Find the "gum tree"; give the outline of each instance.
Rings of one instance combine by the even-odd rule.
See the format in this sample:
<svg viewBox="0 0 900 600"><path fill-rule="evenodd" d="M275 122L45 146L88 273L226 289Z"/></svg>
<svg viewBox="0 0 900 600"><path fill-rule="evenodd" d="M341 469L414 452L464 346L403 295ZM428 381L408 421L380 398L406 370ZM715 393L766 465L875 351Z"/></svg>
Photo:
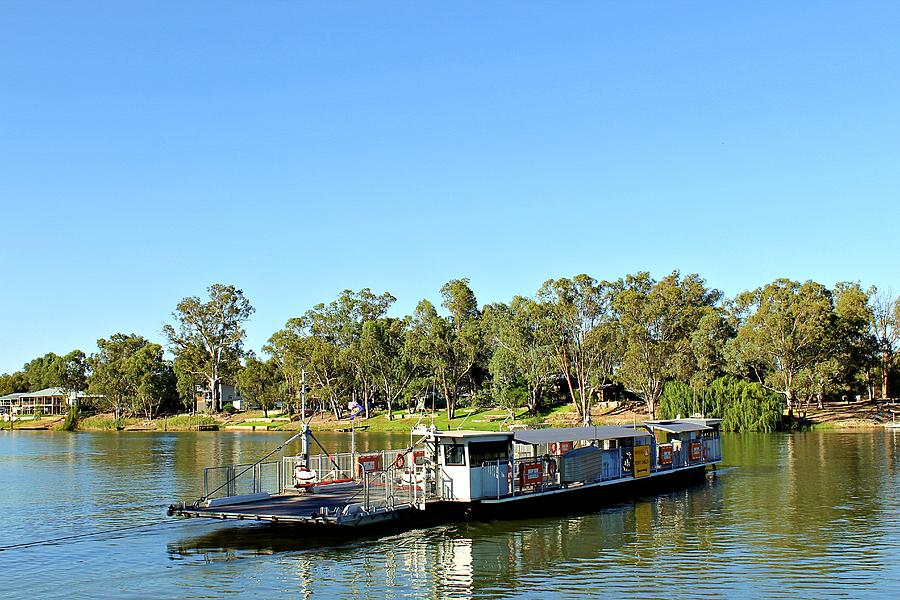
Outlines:
<svg viewBox="0 0 900 600"><path fill-rule="evenodd" d="M832 327L833 309L831 293L822 285L812 281L802 283L782 278L752 291L742 293L735 299L735 308L741 324L729 348L735 368L740 372L748 372L764 387L784 395L789 415L792 416L799 384L798 377L804 371L813 371L817 364L829 358L828 339Z"/></svg>
<svg viewBox="0 0 900 600"><path fill-rule="evenodd" d="M232 285L213 284L207 288L209 300L204 302L197 296L188 297L179 302L172 315L176 325L164 324L163 331L174 354L185 359L182 368L205 381L211 394L210 410L221 411L221 386L224 375L234 370L243 351L242 346L246 334L243 326L253 313L254 309L241 290Z"/></svg>

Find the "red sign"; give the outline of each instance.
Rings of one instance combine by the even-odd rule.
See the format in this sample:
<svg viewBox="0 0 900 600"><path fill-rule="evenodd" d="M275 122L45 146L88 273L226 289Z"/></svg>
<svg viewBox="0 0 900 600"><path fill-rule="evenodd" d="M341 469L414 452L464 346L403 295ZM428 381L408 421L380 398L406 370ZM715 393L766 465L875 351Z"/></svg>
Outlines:
<svg viewBox="0 0 900 600"><path fill-rule="evenodd" d="M425 450L418 450L413 453L414 458L414 462L416 465L420 465L424 464Z"/></svg>
<svg viewBox="0 0 900 600"><path fill-rule="evenodd" d="M521 480L524 485L538 484L542 481L543 469L542 464L538 462L539 463L524 464L520 464L520 476Z"/></svg>
<svg viewBox="0 0 900 600"><path fill-rule="evenodd" d="M659 452L658 463L662 465L671 465L673 460L672 455L673 450L671 445L660 445L659 448Z"/></svg>
<svg viewBox="0 0 900 600"><path fill-rule="evenodd" d="M363 473L381 470L381 455L365 455L358 457L360 472Z"/></svg>
<svg viewBox="0 0 900 600"><path fill-rule="evenodd" d="M702 455L702 446L701 442L697 441L692 441L689 445L689 454L690 460L695 461L700 460Z"/></svg>
<svg viewBox="0 0 900 600"><path fill-rule="evenodd" d="M548 443L548 450L549 454L554 455L558 452L560 455L572 450L574 447L574 442L570 441L563 441L558 444L554 442Z"/></svg>

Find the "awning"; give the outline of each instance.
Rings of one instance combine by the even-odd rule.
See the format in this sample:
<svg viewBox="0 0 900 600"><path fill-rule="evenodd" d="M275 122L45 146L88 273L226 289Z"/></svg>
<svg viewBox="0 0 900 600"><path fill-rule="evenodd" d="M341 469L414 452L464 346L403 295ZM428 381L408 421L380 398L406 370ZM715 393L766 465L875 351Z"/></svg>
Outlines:
<svg viewBox="0 0 900 600"><path fill-rule="evenodd" d="M648 432L628 427L612 426L587 426L585 427L557 428L528 430L519 430L515 432L514 441L523 444L537 444L556 443L565 441L588 440L602 440L644 437L649 436Z"/></svg>
<svg viewBox="0 0 900 600"><path fill-rule="evenodd" d="M712 428L703 424L684 421L675 421L671 422L646 422L645 425L652 429L656 429L670 433L681 433L699 431L711 430Z"/></svg>

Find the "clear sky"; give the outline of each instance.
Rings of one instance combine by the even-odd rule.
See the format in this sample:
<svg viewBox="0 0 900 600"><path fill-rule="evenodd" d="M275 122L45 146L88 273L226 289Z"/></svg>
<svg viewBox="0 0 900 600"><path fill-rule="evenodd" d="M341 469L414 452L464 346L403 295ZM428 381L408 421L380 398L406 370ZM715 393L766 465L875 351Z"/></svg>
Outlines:
<svg viewBox="0 0 900 600"><path fill-rule="evenodd" d="M0 373L48 351L95 350L96 339L124 330L162 341L161 327L180 298L201 293L213 281L239 285L258 310L248 328L248 347L257 350L288 319L347 288L389 291L399 298L394 313L410 312L423 296L437 300L441 283L466 275L483 303L533 293L546 278L586 273L610 279L640 270L697 272L730 295L782 276L831 284L844 279L900 289L900 43L900 3L664 2L116 2L8 0L0 3Z"/></svg>

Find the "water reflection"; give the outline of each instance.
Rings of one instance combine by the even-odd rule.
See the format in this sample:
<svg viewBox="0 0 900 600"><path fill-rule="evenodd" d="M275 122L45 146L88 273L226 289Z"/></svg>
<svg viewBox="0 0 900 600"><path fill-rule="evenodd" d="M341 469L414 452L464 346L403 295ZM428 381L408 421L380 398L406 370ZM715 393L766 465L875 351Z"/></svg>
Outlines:
<svg viewBox="0 0 900 600"><path fill-rule="evenodd" d="M659 597L685 596L818 597L873 594L888 598L900 594L900 564L895 549L900 543L900 484L896 463L898 432L813 433L728 435L723 441L727 464L716 478L681 490L600 508L594 513L514 521L463 523L357 539L311 537L306 530L270 524L180 521L122 538L111 537L0 556L9 591L27 588L39 598L61 595L53 581L27 576L35 563L65 582L68 595L101 597L194 596L410 597L457 598L626 596ZM166 502L200 494L200 468L218 461L248 461L259 457L286 437L263 434L24 434L0 435L0 475L8 486L0 498L0 539L8 543L160 517ZM360 448L405 445L409 437L360 436ZM334 435L327 445L341 451L349 445L349 436Z"/></svg>

